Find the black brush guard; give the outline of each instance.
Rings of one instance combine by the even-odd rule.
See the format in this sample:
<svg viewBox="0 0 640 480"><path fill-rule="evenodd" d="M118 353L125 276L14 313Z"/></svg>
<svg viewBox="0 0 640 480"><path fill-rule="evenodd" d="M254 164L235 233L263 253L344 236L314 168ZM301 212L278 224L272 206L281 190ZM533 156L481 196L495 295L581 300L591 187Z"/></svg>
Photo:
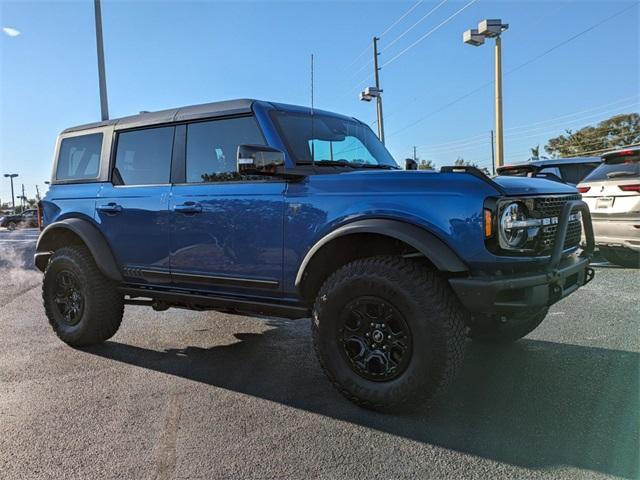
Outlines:
<svg viewBox="0 0 640 480"><path fill-rule="evenodd" d="M508 313L549 306L590 282L594 277L594 270L588 266L595 248L595 244L590 212L586 203L581 200L571 200L563 205L554 239L554 248L544 271L528 274L494 277L477 277L453 278L448 281L462 303L471 313ZM581 213L583 227L586 239L586 244L580 255L574 255L564 258L564 246L567 234L570 214L577 211Z"/></svg>

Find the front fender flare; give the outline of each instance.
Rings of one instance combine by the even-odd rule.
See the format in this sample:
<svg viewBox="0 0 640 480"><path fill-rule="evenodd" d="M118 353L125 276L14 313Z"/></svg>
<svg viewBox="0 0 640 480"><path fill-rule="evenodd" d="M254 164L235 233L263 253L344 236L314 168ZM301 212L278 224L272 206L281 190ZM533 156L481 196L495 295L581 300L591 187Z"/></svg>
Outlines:
<svg viewBox="0 0 640 480"><path fill-rule="evenodd" d="M87 220L79 218L69 218L52 223L43 230L38 239L36 247L35 262L38 269L44 271L50 255L56 234L64 230L70 231L80 238L89 250L100 271L107 277L118 282L122 282L122 276L120 270L113 254L106 240L102 234L92 223Z"/></svg>
<svg viewBox="0 0 640 480"><path fill-rule="evenodd" d="M397 220L385 219L365 219L346 224L334 230L323 237L308 251L300 265L296 277L295 286L299 289L303 281L305 271L312 258L322 247L338 237L359 233L372 233L384 235L401 241L411 246L421 253L433 263L438 270L452 273L467 272L468 268L453 250L444 242L430 232L417 226Z"/></svg>

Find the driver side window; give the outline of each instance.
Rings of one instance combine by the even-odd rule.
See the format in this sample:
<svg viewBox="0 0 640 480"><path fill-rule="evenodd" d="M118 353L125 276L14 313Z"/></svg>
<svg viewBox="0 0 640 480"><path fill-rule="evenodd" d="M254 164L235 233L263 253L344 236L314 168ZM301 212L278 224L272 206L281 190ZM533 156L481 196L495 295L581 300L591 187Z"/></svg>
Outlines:
<svg viewBox="0 0 640 480"><path fill-rule="evenodd" d="M256 145L264 145L265 141L253 116L210 121L189 124L187 128L186 147L186 183L201 183L240 180L241 176L237 174L236 159L238 146L243 144Z"/></svg>

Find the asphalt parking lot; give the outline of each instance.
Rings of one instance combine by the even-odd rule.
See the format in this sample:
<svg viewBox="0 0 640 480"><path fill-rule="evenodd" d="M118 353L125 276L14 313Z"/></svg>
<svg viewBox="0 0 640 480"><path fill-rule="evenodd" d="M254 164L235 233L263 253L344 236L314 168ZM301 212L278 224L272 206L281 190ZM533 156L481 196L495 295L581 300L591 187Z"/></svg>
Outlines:
<svg viewBox="0 0 640 480"><path fill-rule="evenodd" d="M105 345L83 350L72 349L58 340L49 327L40 303L40 274L30 268L36 231L0 232L0 478L346 478L639 478L640 345L639 272L597 262L595 281L553 307L545 322L527 338L511 346L491 347L468 343L465 368L448 395L430 409L401 415L383 415L363 410L344 400L323 377L312 351L308 321L288 321L176 310L157 313L143 307L127 307L122 329Z"/></svg>

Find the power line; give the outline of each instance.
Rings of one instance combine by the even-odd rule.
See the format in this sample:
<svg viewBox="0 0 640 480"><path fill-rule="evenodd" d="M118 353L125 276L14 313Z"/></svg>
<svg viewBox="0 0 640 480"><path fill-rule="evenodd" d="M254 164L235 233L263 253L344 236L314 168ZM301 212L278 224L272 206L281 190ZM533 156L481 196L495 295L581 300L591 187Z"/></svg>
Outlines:
<svg viewBox="0 0 640 480"><path fill-rule="evenodd" d="M637 144L632 144L620 146L609 147L590 151L584 152L580 152L580 154L574 156L586 156L591 154L604 152L616 149L623 149L638 146L640 146L640 143L635 143ZM565 158L575 158L573 157L562 157Z"/></svg>
<svg viewBox="0 0 640 480"><path fill-rule="evenodd" d="M584 30L557 44L505 73L506 76L538 60L548 54L574 40L610 20L618 16L638 4L635 3L602 20ZM493 84L495 82L492 80L481 85L475 89L459 97L439 108L418 119L412 123L394 132L388 136L393 136L420 123L433 115L442 111Z"/></svg>
<svg viewBox="0 0 640 480"><path fill-rule="evenodd" d="M387 33L402 20L414 10L421 4L425 1L424 0L420 0L414 4L411 8L400 17L391 25L379 35L380 38L384 36Z"/></svg>
<svg viewBox="0 0 640 480"><path fill-rule="evenodd" d="M638 98L638 94L627 97L595 107L571 113L532 123L515 126L505 129L505 131L511 131L552 122L561 119L571 117L598 110L633 99ZM434 148L445 147L469 143L478 138L485 138L486 134L483 133L467 137L455 139L450 141L431 144L424 144L419 146L419 148L424 147ZM616 109L628 107L616 107ZM606 112L600 112L601 114Z"/></svg>
<svg viewBox="0 0 640 480"><path fill-rule="evenodd" d="M370 51L370 46L367 46L362 52L358 54L352 62L346 67L343 69L345 70L349 69L352 66L365 54Z"/></svg>
<svg viewBox="0 0 640 480"><path fill-rule="evenodd" d="M610 140L607 134L606 136L597 137L597 139L586 142L574 143L564 145L569 148L573 148L586 147L596 145L600 143ZM619 148L614 146L610 146L605 149ZM509 156L511 157L522 154L519 152L518 154L513 154Z"/></svg>
<svg viewBox="0 0 640 480"><path fill-rule="evenodd" d="M611 112L615 112L640 104L639 100L630 104L609 109L573 119L567 122L565 121L544 126L540 126L506 134L504 138L529 138L541 135L546 132L550 132L556 130L560 126L572 125L578 122L582 122L590 118L602 116ZM463 141L455 141L439 144L428 144L420 145L421 148L428 148L431 150L436 150L447 149L457 147L469 147L478 144L478 138L484 138L484 135L478 135L470 137ZM523 136L524 134L538 130L536 134Z"/></svg>
<svg viewBox="0 0 640 480"><path fill-rule="evenodd" d="M537 56L529 60L509 71L508 73L512 73L534 62L557 49L587 33L591 31L606 22L618 16L634 7L638 6L638 3L634 3L629 6L608 17L607 17L588 28L570 37L564 41L548 49Z"/></svg>
<svg viewBox="0 0 640 480"><path fill-rule="evenodd" d="M579 115L597 110L627 101L633 99L638 98L640 95L634 93L634 95L620 99L616 101L601 105L597 107L593 107L582 111L576 112L570 114L566 114L549 119L532 123L515 126L505 129L505 131L510 131L541 124L551 122L559 119L571 117ZM627 108L625 107L616 107L619 108Z"/></svg>
<svg viewBox="0 0 640 480"><path fill-rule="evenodd" d="M388 44L385 48L380 51L383 53L387 50L423 21L429 17L433 13L441 6L449 0L443 0L412 25L397 37Z"/></svg>
<svg viewBox="0 0 640 480"><path fill-rule="evenodd" d="M384 36L387 33L402 20L420 5L425 1L423 0L419 0L406 12L402 15L396 20L379 35L380 38ZM366 46L368 47L360 53L345 69L345 70L349 68L355 64L364 54L370 51L370 46ZM364 65L354 72L352 74L349 78L352 78L358 73L371 64L372 60L368 60Z"/></svg>
<svg viewBox="0 0 640 480"><path fill-rule="evenodd" d="M472 0L469 2L431 30L419 38L388 61L381 66L384 67L390 64L396 60L408 51L414 47L439 29L462 12L473 4L479 0Z"/></svg>

